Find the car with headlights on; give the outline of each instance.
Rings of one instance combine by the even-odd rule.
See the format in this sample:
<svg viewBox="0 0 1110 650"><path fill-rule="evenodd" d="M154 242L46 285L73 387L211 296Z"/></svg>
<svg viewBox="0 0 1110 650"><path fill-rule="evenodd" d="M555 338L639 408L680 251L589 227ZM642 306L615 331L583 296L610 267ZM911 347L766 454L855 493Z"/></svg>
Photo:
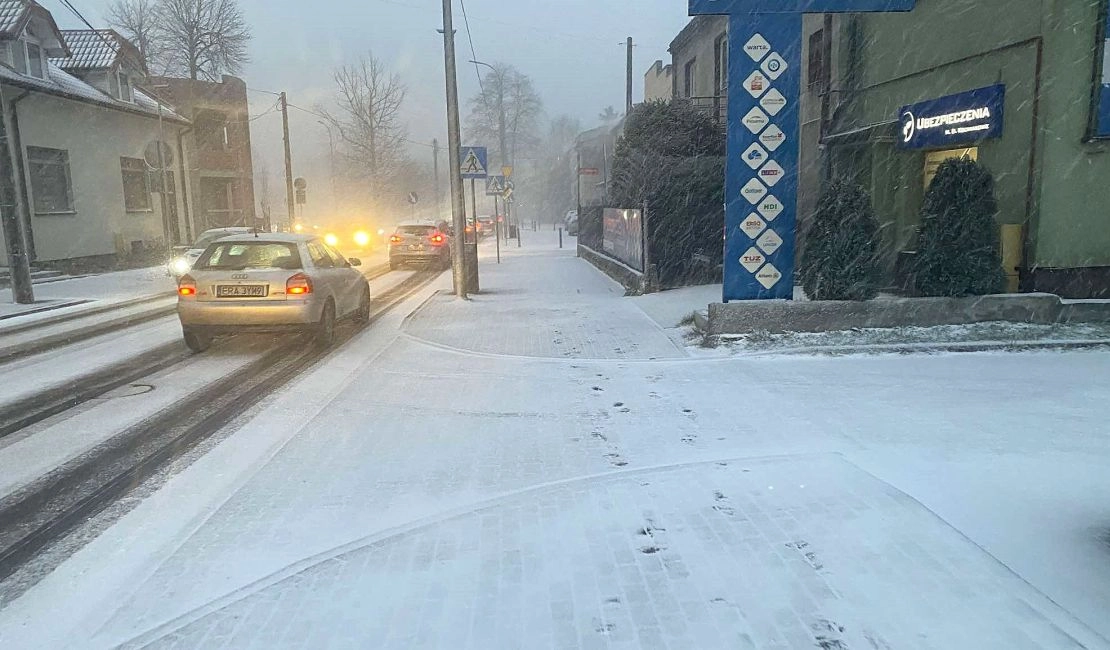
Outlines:
<svg viewBox="0 0 1110 650"><path fill-rule="evenodd" d="M252 233L254 229L247 227L225 227L207 230L200 234L192 245L184 246L177 246L173 248L171 258L167 266L168 275L179 277L188 272L194 263L211 243L221 238L236 235Z"/></svg>
<svg viewBox="0 0 1110 650"><path fill-rule="evenodd" d="M178 314L187 346L195 352L204 352L217 336L245 332L310 332L321 347L329 346L334 342L336 322L346 318L363 325L369 321L371 297L368 280L355 268L362 262L355 258L347 259L316 235L258 233L221 238L209 245L178 283Z"/></svg>

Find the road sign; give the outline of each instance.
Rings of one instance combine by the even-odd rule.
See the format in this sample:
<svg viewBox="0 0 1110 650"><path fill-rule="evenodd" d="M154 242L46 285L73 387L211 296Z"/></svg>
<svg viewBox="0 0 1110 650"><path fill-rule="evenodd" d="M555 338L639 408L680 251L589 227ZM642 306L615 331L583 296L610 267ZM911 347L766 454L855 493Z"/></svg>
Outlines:
<svg viewBox="0 0 1110 650"><path fill-rule="evenodd" d="M588 167L584 168L579 168L579 176L596 176L600 174L600 169L593 167Z"/></svg>
<svg viewBox="0 0 1110 650"><path fill-rule="evenodd" d="M408 192L408 202L413 205L416 205L419 201L419 195L415 192Z"/></svg>
<svg viewBox="0 0 1110 650"><path fill-rule="evenodd" d="M488 164L487 149L484 147L462 147L460 151L461 177L464 179L483 179L487 177Z"/></svg>
<svg viewBox="0 0 1110 650"><path fill-rule="evenodd" d="M509 165L506 165L501 168L502 177L503 176L506 178L511 178L513 174L513 166Z"/></svg>
<svg viewBox="0 0 1110 650"><path fill-rule="evenodd" d="M295 189L295 203L301 205L306 203L306 189Z"/></svg>
<svg viewBox="0 0 1110 650"><path fill-rule="evenodd" d="M504 188L502 196L505 200L511 202L513 201L514 183L510 180L506 180L504 183Z"/></svg>
<svg viewBox="0 0 1110 650"><path fill-rule="evenodd" d="M488 176L486 179L486 190L485 194L488 196L502 196L505 188L505 178L502 176Z"/></svg>
<svg viewBox="0 0 1110 650"><path fill-rule="evenodd" d="M725 238L723 300L770 299L789 299L793 298L796 214L798 201L799 105L801 83L802 25L804 13L824 13L912 11L917 0L689 0L689 15L725 15L729 17L729 51L737 53L729 65Z"/></svg>
<svg viewBox="0 0 1110 650"><path fill-rule="evenodd" d="M306 179L302 177L297 177L299 178L294 179L294 187L299 190L303 190L307 189L307 183Z"/></svg>

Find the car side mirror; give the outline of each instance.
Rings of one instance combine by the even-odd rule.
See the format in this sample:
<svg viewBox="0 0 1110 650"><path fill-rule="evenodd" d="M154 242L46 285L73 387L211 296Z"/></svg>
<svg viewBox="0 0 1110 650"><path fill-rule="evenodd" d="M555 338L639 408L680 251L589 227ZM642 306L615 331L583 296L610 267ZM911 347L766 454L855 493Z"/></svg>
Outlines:
<svg viewBox="0 0 1110 650"><path fill-rule="evenodd" d="M362 261L358 258L353 257L348 259L349 264L354 267L357 267L362 265Z"/></svg>

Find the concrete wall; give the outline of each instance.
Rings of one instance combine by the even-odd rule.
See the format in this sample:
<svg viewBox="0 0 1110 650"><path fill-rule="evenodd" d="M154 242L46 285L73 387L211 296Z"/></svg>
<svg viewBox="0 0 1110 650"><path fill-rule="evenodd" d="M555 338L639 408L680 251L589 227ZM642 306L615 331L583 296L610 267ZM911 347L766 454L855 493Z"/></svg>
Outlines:
<svg viewBox="0 0 1110 650"><path fill-rule="evenodd" d="M129 213L125 208L120 157L142 158L147 144L160 138L157 117L147 117L41 94L33 94L18 104L25 168L29 171L26 159L26 147L44 147L68 150L74 213L39 215L34 213L30 187L26 190L31 211L31 224L37 261L50 261L130 252L131 242L140 240L150 246L164 243L164 232L158 194L152 194L153 210ZM165 140L176 147L176 125L164 122ZM175 174L179 215L185 214L181 199L181 179Z"/></svg>
<svg viewBox="0 0 1110 650"><path fill-rule="evenodd" d="M673 91L673 66L669 64L665 65L660 59L654 63L644 76L644 102L671 100Z"/></svg>

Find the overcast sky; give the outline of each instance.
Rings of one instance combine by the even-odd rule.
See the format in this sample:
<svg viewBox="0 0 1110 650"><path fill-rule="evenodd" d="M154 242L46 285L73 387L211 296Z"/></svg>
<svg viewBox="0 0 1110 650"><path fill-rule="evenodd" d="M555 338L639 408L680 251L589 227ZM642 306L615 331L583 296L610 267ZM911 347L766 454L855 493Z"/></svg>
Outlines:
<svg viewBox="0 0 1110 650"><path fill-rule="evenodd" d="M331 69L371 50L400 75L410 90L405 110L413 140L446 139L442 38L436 31L442 24L441 4L436 0L239 0L253 33L250 51L252 61L241 74L250 88L289 92L290 103L307 108L329 101L332 92ZM508 61L533 78L550 116L567 114L580 118L587 127L595 125L597 114L609 104L623 112L625 79L624 39L631 35L635 39L634 64L637 102L642 98L643 75L656 59L668 60L667 45L688 21L685 0L465 0L477 58L487 62ZM312 182L314 176L326 175L327 134L316 117L293 110L291 116L294 168ZM256 161L261 158L275 175L281 170L280 117L275 112L251 122ZM472 58L459 1L455 0L460 93L463 101L478 90L475 68L464 63ZM74 0L74 5L97 27L105 26L103 11L109 0ZM84 26L57 0L41 0L64 29ZM272 107L275 97L261 93L251 93L252 115L260 115Z"/></svg>

